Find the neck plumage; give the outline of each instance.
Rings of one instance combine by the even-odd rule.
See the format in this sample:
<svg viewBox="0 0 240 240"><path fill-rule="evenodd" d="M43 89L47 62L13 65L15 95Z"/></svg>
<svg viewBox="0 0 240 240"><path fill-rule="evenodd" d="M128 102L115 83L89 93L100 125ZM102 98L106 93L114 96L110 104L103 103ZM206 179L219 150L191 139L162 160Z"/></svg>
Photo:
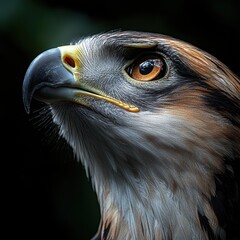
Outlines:
<svg viewBox="0 0 240 240"><path fill-rule="evenodd" d="M91 123L91 119L85 124L85 128L75 129L67 122L61 121L60 132L73 148L75 153L85 167L87 172L91 177L92 183L98 197L102 217L98 232L94 239L124 240L153 239L159 240L206 239L214 239L214 236L219 236L215 239L224 239L224 233L220 226L211 202L216 193L215 175L224 171L223 158L227 154L230 144L223 135L222 139L220 131L224 131L224 127L218 128L217 123L200 116L197 128L190 124L185 125L186 120L162 114L162 119L147 115L145 120L143 115L140 122L128 120L127 127L112 125L111 132L106 128ZM139 125L147 122L144 126ZM175 128L168 127L166 126L175 126ZM75 134L69 135L70 131ZM148 119L152 120L150 125ZM208 122L208 126L203 125Z"/></svg>
<svg viewBox="0 0 240 240"><path fill-rule="evenodd" d="M94 183L99 200L102 217L97 236L93 239L105 239L116 240L127 239L131 240L144 239L154 239L158 240L169 239L208 239L209 234L216 235L223 235L222 229L219 227L219 223L211 204L211 199L215 192L215 186L214 177L209 174L197 173L193 171L183 171L175 172L176 181L173 176L169 176L169 181L167 182L158 176L157 172L149 171L149 176L137 174L127 170L123 173L118 171L109 176L104 175L102 180Z"/></svg>
<svg viewBox="0 0 240 240"><path fill-rule="evenodd" d="M87 160L91 178L99 200L102 218L97 237L96 239L122 240L154 239L158 240L169 239L210 239L207 237L216 235L225 236L219 225L217 217L211 204L211 200L216 192L215 175L222 170L223 161L216 153L209 149L200 149L200 146L192 144L191 149L188 150L183 147L171 146L159 143L154 139L148 139L148 144L144 145L138 141L136 145L128 142L121 146L112 139L110 144L102 139L102 144L100 149ZM94 149L88 148L88 153L94 153ZM91 165L88 163L94 160Z"/></svg>

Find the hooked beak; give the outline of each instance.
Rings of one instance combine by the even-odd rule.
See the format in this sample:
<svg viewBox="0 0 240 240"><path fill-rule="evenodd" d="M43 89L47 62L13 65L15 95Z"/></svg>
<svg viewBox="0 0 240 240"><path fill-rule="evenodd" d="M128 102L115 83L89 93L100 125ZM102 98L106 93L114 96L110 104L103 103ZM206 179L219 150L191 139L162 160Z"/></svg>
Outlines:
<svg viewBox="0 0 240 240"><path fill-rule="evenodd" d="M29 113L30 111L30 104L33 97L41 101L48 101L46 102L52 101L48 94L44 93L43 89L48 90L44 87L49 87L56 88L60 86L66 86L71 85L75 82L72 73L65 68L62 62L62 58L61 53L59 48L55 48L46 51L42 53L34 59L28 68L24 78L22 91L23 93L23 101L26 112ZM42 91L37 91L42 88Z"/></svg>
<svg viewBox="0 0 240 240"><path fill-rule="evenodd" d="M30 106L32 98L50 104L57 101L68 101L77 103L83 106L90 106L86 98L93 98L106 101L126 110L132 112L138 112L139 110L137 107L133 106L107 95L100 90L92 87L85 81L79 77L82 70L80 55L81 47L74 45L70 45L68 46L64 46L48 50L42 53L34 59L27 70L24 78L22 91L23 95L23 101L26 112L30 113Z"/></svg>

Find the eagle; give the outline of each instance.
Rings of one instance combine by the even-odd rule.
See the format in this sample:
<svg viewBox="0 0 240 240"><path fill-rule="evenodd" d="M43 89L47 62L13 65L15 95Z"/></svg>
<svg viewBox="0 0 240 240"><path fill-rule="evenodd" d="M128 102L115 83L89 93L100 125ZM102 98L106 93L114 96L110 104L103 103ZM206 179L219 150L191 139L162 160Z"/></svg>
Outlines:
<svg viewBox="0 0 240 240"><path fill-rule="evenodd" d="M23 83L23 102L26 112L30 114L30 106L33 99L41 102L48 108L53 124L57 126L59 135L70 145L76 157L83 166L97 196L100 208L101 218L94 240L211 240L238 239L233 233L238 231L239 214L237 165L240 160L240 79L226 65L210 54L187 42L164 34L138 31L116 30L89 35L69 44L44 51L33 60L26 71Z"/></svg>

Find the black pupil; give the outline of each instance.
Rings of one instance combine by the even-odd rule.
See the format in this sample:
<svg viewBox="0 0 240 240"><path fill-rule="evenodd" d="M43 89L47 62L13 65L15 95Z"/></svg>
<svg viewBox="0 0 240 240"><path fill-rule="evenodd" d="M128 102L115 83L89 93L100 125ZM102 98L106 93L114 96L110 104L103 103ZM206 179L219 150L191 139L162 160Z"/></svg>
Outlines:
<svg viewBox="0 0 240 240"><path fill-rule="evenodd" d="M139 65L139 70L141 74L145 75L150 73L153 69L154 65L154 61L152 60L147 60L143 62Z"/></svg>

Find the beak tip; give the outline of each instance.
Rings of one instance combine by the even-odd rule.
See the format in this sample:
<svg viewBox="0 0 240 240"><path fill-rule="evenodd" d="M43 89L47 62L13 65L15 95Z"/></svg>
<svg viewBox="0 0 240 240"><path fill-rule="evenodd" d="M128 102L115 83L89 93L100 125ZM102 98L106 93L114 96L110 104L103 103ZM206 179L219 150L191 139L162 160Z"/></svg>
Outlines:
<svg viewBox="0 0 240 240"><path fill-rule="evenodd" d="M25 110L27 114L30 114L30 108L25 106Z"/></svg>
<svg viewBox="0 0 240 240"><path fill-rule="evenodd" d="M24 103L24 108L27 114L30 114L30 104L26 103Z"/></svg>
<svg viewBox="0 0 240 240"><path fill-rule="evenodd" d="M28 97L28 93L27 96L25 92L23 88L23 102L24 108L27 114L31 113L30 112L30 104L31 100L29 96Z"/></svg>
<svg viewBox="0 0 240 240"><path fill-rule="evenodd" d="M31 113L30 112L30 105L31 101L32 89L28 89L30 88L30 84L29 69L25 75L22 88L22 97L24 108L27 114Z"/></svg>

